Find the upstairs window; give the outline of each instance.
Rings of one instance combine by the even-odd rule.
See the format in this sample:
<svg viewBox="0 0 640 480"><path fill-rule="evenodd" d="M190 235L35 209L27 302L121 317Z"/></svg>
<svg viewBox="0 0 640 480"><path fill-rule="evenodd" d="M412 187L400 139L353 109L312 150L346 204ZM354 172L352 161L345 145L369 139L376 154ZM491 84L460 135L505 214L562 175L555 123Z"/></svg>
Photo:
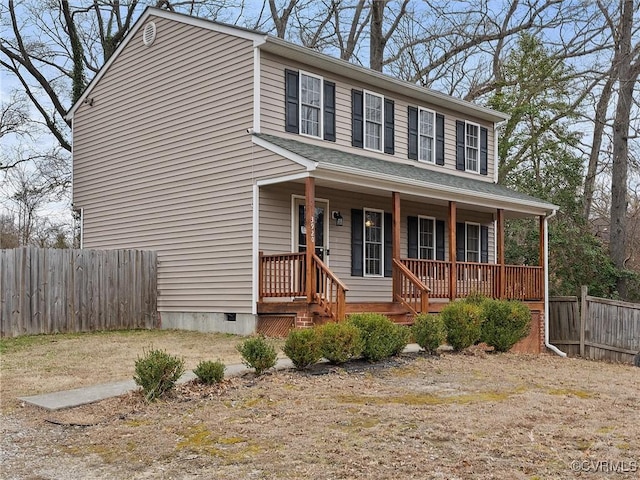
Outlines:
<svg viewBox="0 0 640 480"><path fill-rule="evenodd" d="M471 123L466 123L465 146L465 152L466 170L469 171L479 173L479 126Z"/></svg>
<svg viewBox="0 0 640 480"><path fill-rule="evenodd" d="M353 89L352 94L352 146L391 154L395 152L394 138L395 134L395 112L393 100L371 92Z"/></svg>
<svg viewBox="0 0 640 480"><path fill-rule="evenodd" d="M444 116L433 111L420 107L408 106L408 158L428 163L434 163L437 165L444 165L445 161L444 154L445 135L444 128Z"/></svg>
<svg viewBox="0 0 640 480"><path fill-rule="evenodd" d="M474 123L462 121L456 121L456 168L459 170L488 175L488 129Z"/></svg>
<svg viewBox="0 0 640 480"><path fill-rule="evenodd" d="M367 92L364 93L365 129L365 142L364 147L371 150L382 151L383 130L382 126L383 106L383 98L384 97Z"/></svg>
<svg viewBox="0 0 640 480"><path fill-rule="evenodd" d="M322 113L321 107L322 103L322 78L320 77L300 72L300 133L316 137L321 137Z"/></svg>
<svg viewBox="0 0 640 480"><path fill-rule="evenodd" d="M418 160L430 163L435 163L435 113L425 109L419 108L419 145Z"/></svg>
<svg viewBox="0 0 640 480"><path fill-rule="evenodd" d="M285 74L285 131L293 133L307 135L331 141L336 141L335 110L335 83L326 80L319 76L313 74L286 69Z"/></svg>

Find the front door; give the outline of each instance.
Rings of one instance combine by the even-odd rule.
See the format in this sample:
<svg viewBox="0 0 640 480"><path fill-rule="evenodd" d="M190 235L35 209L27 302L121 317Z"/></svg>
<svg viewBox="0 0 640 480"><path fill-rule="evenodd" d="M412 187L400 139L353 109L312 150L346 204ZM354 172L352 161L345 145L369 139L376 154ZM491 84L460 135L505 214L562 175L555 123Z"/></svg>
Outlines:
<svg viewBox="0 0 640 480"><path fill-rule="evenodd" d="M327 220L328 202L319 200L315 200L315 248L317 256L326 264L328 264L329 249L328 246L328 224ZM295 198L294 209L295 220L293 224L295 229L294 234L294 239L296 252L306 252L306 246L305 204L304 199Z"/></svg>

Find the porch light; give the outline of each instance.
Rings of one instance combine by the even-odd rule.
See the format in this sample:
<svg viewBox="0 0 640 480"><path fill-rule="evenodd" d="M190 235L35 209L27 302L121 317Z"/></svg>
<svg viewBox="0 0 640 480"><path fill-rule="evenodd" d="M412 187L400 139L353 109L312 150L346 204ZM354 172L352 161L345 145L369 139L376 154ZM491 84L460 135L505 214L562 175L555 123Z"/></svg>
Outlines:
<svg viewBox="0 0 640 480"><path fill-rule="evenodd" d="M340 212L338 211L333 211L332 213L332 217L335 221L336 222L336 226L343 226L343 218Z"/></svg>

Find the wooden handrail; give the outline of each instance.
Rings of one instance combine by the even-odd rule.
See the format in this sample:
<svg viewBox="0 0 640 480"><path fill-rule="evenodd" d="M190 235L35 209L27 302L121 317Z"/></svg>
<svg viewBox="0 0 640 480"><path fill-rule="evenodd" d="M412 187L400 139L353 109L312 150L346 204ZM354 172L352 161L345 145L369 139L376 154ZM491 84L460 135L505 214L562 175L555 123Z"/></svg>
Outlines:
<svg viewBox="0 0 640 480"><path fill-rule="evenodd" d="M346 307L346 294L348 287L333 273L315 252L312 257L314 274L316 281L316 290L314 293L314 299L325 312L329 316L336 321L344 320Z"/></svg>
<svg viewBox="0 0 640 480"><path fill-rule="evenodd" d="M395 278L395 283L399 291L394 292L394 299L402 304L410 310L414 315L428 312L428 302L430 289L405 265L397 259L393 259L393 274Z"/></svg>
<svg viewBox="0 0 640 480"><path fill-rule="evenodd" d="M544 297L544 284L543 267L539 266L513 265L505 265L505 298L523 300L542 300Z"/></svg>
<svg viewBox="0 0 640 480"><path fill-rule="evenodd" d="M400 262L404 265L426 286L430 289L429 294L430 298L449 298L450 275L451 269L451 262L435 260L417 259L401 259Z"/></svg>

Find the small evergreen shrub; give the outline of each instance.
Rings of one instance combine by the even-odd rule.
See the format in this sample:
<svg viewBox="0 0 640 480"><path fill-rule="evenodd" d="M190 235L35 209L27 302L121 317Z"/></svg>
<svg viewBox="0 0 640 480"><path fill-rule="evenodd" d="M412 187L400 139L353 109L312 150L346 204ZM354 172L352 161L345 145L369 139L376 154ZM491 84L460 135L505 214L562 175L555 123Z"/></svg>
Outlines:
<svg viewBox="0 0 640 480"><path fill-rule="evenodd" d="M243 363L249 367L254 369L256 374L260 375L265 371L275 366L277 357L276 351L273 345L267 342L264 336L256 336L247 339L236 346L237 350L241 354Z"/></svg>
<svg viewBox="0 0 640 480"><path fill-rule="evenodd" d="M438 348L446 341L446 330L444 322L441 316L430 314L420 314L415 317L412 329L413 336L416 342L422 348L429 354L434 354Z"/></svg>
<svg viewBox="0 0 640 480"><path fill-rule="evenodd" d="M530 328L531 314L529 308L523 303L518 301L496 300L486 300L482 305L484 319L481 330L481 340L494 347L496 351L502 352L506 352L517 342L528 335Z"/></svg>
<svg viewBox="0 0 640 480"><path fill-rule="evenodd" d="M359 357L362 352L362 341L360 336L360 332L354 325L347 322L341 322L337 323L327 323L318 328L318 334L320 345L321 355L333 364L342 364L351 359Z"/></svg>
<svg viewBox="0 0 640 480"><path fill-rule="evenodd" d="M177 381L184 372L184 360L158 349L154 349L144 353L143 357L138 357L135 363L135 374L133 378L136 384L142 387L144 397L149 401L155 400L174 388Z"/></svg>
<svg viewBox="0 0 640 480"><path fill-rule="evenodd" d="M406 346L409 339L409 333L407 329L399 325L394 324L389 318L382 314L370 313L363 313L361 314L353 314L348 317L348 323L357 327L360 332L363 344L362 356L367 360L373 362L381 360L399 354Z"/></svg>
<svg viewBox="0 0 640 480"><path fill-rule="evenodd" d="M481 338L481 327L483 319L483 313L481 304L473 302L461 301L456 301L446 305L441 312L441 316L446 328L447 336L447 341L455 351L460 351L476 343Z"/></svg>
<svg viewBox="0 0 640 480"><path fill-rule="evenodd" d="M201 361L193 371L200 382L209 385L222 382L224 375L225 365L219 361L214 362L212 361Z"/></svg>
<svg viewBox="0 0 640 480"><path fill-rule="evenodd" d="M288 335L283 350L286 355L290 358L294 365L299 371L307 368L317 362L322 356L318 331L315 329L292 329Z"/></svg>

